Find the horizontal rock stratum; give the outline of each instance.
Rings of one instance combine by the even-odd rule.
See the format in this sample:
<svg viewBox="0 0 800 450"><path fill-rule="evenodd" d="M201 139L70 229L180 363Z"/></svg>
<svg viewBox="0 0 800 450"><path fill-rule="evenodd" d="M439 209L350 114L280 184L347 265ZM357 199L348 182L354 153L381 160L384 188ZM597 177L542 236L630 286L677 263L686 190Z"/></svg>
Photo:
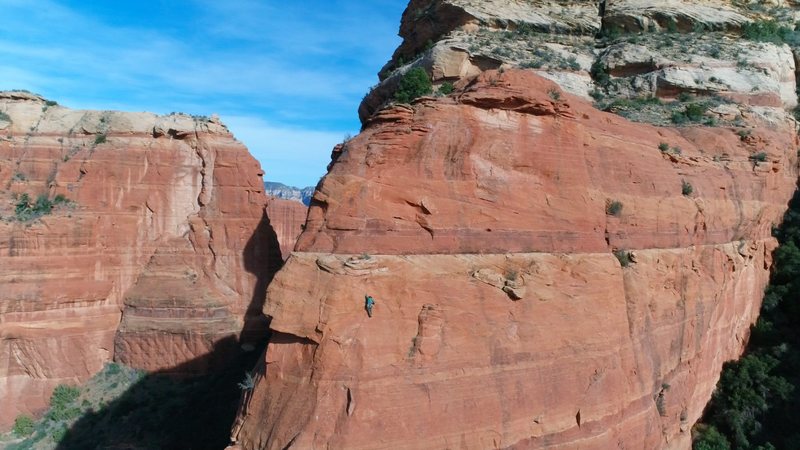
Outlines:
<svg viewBox="0 0 800 450"><path fill-rule="evenodd" d="M222 367L244 349L252 349L265 338L266 321L260 312L266 286L281 261L276 235L265 212L266 201L260 165L217 119L177 114L158 116L153 114L71 110L26 92L0 92L0 309L0 427L7 428L18 414L39 413L46 405L53 387L61 383L73 384L89 378L112 359L144 369L191 374Z"/></svg>
<svg viewBox="0 0 800 450"><path fill-rule="evenodd" d="M745 138L732 127L653 127L600 111L531 71L485 71L453 95L385 108L370 118L361 134L348 142L315 193L305 229L292 256L270 285L264 309L274 334L258 367L256 388L246 394L232 437L242 449L325 448L371 449L506 448L658 449L690 447L690 429L712 394L722 363L740 355L757 315L776 243L770 231L780 220L797 182L797 140L792 119L765 121L754 115L746 119L755 130ZM371 320L363 309L365 294L377 300ZM621 202L621 211L609 211L611 202ZM767 154L761 162L751 158L757 151Z"/></svg>

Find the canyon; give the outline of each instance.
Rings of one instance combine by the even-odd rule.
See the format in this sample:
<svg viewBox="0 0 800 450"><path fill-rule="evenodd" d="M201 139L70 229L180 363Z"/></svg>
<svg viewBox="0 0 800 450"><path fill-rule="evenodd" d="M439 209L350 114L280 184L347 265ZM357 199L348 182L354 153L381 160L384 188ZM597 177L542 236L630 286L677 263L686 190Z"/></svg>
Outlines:
<svg viewBox="0 0 800 450"><path fill-rule="evenodd" d="M181 380L258 361L239 386L242 397L231 430L229 450L333 448L363 449L608 448L687 449L725 363L741 356L756 320L773 263L774 238L798 179L797 76L800 39L763 24L794 25L794 3L689 2L525 0L411 0L400 24L401 43L359 105L362 133L334 147L327 173L313 191L309 209L298 201L268 197L265 188L301 200L305 193L263 182L261 166L217 117L72 110L29 92L0 92L0 390L0 427L7 428L19 414L40 415L56 385L82 383L112 362ZM397 101L410 76L421 71L431 86L411 102ZM365 296L376 299L371 316L365 311Z"/></svg>

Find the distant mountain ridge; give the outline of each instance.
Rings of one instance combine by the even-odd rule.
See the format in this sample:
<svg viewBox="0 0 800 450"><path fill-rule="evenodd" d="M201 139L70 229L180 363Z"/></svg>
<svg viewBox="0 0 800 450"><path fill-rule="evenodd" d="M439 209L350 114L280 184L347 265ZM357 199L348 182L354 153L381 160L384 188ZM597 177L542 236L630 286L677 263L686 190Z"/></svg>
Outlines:
<svg viewBox="0 0 800 450"><path fill-rule="evenodd" d="M264 184L267 195L278 198L298 201L308 206L313 195L315 188L314 186L309 186L302 188L298 188L293 186L289 186L282 183L265 181Z"/></svg>

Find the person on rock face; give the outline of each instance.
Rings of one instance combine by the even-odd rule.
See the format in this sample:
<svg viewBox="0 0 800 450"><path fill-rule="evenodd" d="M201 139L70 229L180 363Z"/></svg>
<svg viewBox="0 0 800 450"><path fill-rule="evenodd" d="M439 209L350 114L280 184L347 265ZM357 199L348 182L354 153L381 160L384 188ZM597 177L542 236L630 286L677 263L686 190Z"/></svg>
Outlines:
<svg viewBox="0 0 800 450"><path fill-rule="evenodd" d="M368 294L365 298L365 308L369 317L371 318L372 317L372 313L375 303L374 299L370 296Z"/></svg>

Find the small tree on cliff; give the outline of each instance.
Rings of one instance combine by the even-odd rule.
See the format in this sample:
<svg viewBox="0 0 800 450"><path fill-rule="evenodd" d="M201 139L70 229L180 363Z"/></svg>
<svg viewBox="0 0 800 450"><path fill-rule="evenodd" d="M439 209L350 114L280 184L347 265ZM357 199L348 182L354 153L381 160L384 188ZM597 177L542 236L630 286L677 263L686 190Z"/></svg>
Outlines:
<svg viewBox="0 0 800 450"><path fill-rule="evenodd" d="M395 101L402 103L408 103L417 98L426 95L431 94L433 89L431 81L425 70L421 66L408 71L399 82L398 88L394 95Z"/></svg>

